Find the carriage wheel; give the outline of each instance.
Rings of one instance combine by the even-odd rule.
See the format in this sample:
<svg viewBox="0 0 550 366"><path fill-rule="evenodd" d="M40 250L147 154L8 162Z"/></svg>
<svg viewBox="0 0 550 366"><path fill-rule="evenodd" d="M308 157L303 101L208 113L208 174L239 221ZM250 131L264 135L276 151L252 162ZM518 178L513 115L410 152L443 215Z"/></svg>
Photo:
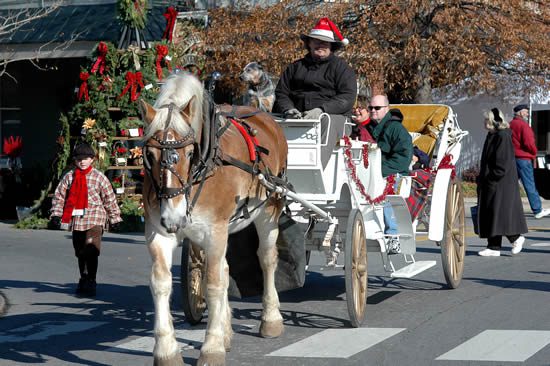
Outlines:
<svg viewBox="0 0 550 366"><path fill-rule="evenodd" d="M204 251L196 245L191 243L188 239L185 239L182 246L181 265L181 279L182 307L187 320L192 325L198 324L202 319L206 306L206 294L205 277L206 267Z"/></svg>
<svg viewBox="0 0 550 366"><path fill-rule="evenodd" d="M441 243L441 252L443 269L447 284L451 288L457 288L461 281L463 275L465 254L466 250L465 233L465 223L464 202L463 195L459 179L451 179L447 193L447 199L445 215L444 232L443 239Z"/></svg>
<svg viewBox="0 0 550 366"><path fill-rule="evenodd" d="M364 320L366 311L367 285L367 255L365 231L361 211L355 209L350 216L351 220L349 220L346 234L345 251L345 280L347 305L351 323L353 327L357 327L361 326Z"/></svg>

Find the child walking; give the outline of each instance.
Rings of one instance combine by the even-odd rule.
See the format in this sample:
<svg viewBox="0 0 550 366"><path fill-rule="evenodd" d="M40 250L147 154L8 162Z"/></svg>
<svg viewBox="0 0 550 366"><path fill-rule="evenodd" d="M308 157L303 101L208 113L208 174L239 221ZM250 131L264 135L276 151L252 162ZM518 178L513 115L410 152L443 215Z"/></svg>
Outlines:
<svg viewBox="0 0 550 366"><path fill-rule="evenodd" d="M52 206L49 227L53 229L59 229L72 230L72 239L74 251L77 258L80 275L76 293L80 295L95 296L96 292L96 277L98 266L98 258L100 254L101 239L105 225L108 219L112 229L117 226L122 220L114 191L108 178L101 172L92 166L95 158L95 151L88 143L82 142L75 147L72 155L76 168L68 172L62 179L55 191Z"/></svg>

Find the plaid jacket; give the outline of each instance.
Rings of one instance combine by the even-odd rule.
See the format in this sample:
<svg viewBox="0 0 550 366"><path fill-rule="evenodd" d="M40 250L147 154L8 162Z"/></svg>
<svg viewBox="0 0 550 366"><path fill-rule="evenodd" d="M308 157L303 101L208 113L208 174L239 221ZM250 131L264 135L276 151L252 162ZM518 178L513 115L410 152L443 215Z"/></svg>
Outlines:
<svg viewBox="0 0 550 366"><path fill-rule="evenodd" d="M117 203L116 197L110 182L105 175L98 170L93 168L86 176L88 191L88 206L83 216L73 216L72 223L72 230L83 231L87 230L94 226L105 226L108 217L110 223L112 224L123 221L120 215L120 210ZM55 191L52 203L51 216L62 216L66 198L73 180L74 170L70 170L62 179Z"/></svg>

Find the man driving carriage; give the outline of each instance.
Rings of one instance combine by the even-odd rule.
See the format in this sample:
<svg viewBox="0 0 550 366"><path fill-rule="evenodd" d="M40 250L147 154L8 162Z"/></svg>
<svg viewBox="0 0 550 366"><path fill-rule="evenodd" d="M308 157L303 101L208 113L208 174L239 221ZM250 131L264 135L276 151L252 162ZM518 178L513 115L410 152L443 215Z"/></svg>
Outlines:
<svg viewBox="0 0 550 366"><path fill-rule="evenodd" d="M323 132L323 140L327 132L329 136L335 136L343 131L345 116L351 115L357 92L357 82L354 70L340 57L334 53L347 44L348 40L344 38L335 24L327 18L321 18L308 34L300 36L308 53L302 58L289 65L282 74L275 90L275 97L274 112L283 114L285 118L291 118L318 119L323 112L331 115L330 131ZM328 161L333 145L329 144L330 151L322 152L323 165Z"/></svg>

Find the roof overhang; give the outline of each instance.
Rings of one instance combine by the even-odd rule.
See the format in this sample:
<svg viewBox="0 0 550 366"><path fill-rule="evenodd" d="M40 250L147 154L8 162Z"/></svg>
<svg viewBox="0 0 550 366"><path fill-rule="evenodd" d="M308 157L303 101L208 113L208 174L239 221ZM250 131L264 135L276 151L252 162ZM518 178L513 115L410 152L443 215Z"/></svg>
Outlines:
<svg viewBox="0 0 550 366"><path fill-rule="evenodd" d="M0 60L12 60L14 61L30 59L43 59L68 58L89 57L92 53L98 43L94 41L78 41L76 42L53 43L41 44L0 44Z"/></svg>

